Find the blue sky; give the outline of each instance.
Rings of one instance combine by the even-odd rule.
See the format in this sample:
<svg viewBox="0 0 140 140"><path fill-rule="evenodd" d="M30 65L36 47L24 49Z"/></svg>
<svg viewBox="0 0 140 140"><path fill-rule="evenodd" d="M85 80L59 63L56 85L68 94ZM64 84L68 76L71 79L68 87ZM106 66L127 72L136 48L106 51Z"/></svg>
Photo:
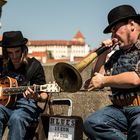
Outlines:
<svg viewBox="0 0 140 140"><path fill-rule="evenodd" d="M71 40L79 29L85 37L88 44L91 45L91 49L99 46L101 41L110 37L110 34L103 34L103 30L107 25L107 14L112 8L122 4L130 4L135 8L138 13L140 13L140 0L7 0L8 2L3 8L2 19L1 17L2 27L0 31L0 35L5 31L16 30L20 30L23 32L24 36L31 40Z"/></svg>

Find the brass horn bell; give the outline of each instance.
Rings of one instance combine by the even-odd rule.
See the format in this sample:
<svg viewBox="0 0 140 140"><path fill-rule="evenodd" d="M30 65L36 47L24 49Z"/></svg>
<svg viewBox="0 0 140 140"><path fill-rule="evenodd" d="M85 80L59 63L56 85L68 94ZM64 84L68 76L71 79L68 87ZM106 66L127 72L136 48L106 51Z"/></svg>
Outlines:
<svg viewBox="0 0 140 140"><path fill-rule="evenodd" d="M53 72L54 78L56 82L60 87L62 89L67 92L74 92L79 91L82 86L82 78L80 74L80 72L82 72L84 68L86 68L97 56L101 54L108 49L110 49L105 47L101 47L99 48L94 52L93 52L82 60L82 61L78 63L73 66L69 64L64 62L60 62L55 65L53 69Z"/></svg>
<svg viewBox="0 0 140 140"><path fill-rule="evenodd" d="M60 62L56 64L53 69L54 77L54 78L58 84L64 91L71 92L75 92L79 90L81 88L82 84L82 80L81 76L79 72L76 68L71 65L67 63L61 62Z"/></svg>

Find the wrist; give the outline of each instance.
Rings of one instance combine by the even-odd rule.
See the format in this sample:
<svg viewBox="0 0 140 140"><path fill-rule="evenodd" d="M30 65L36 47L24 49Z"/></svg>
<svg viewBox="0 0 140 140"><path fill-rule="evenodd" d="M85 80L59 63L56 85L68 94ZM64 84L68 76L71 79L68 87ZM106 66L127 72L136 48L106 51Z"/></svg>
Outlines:
<svg viewBox="0 0 140 140"><path fill-rule="evenodd" d="M106 81L107 76L104 76L102 82L102 87L105 87Z"/></svg>
<svg viewBox="0 0 140 140"><path fill-rule="evenodd" d="M36 101L41 101L41 95L39 94L38 93L34 99Z"/></svg>

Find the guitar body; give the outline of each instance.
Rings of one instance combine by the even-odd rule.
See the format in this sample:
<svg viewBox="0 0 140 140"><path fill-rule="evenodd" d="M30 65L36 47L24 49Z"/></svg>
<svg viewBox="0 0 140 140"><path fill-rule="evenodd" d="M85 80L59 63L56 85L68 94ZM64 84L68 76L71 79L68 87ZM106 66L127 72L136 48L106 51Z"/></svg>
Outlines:
<svg viewBox="0 0 140 140"><path fill-rule="evenodd" d="M23 94L24 90L25 92L29 86L22 86L18 87L18 84L16 79L9 77L5 77L0 79L0 104L1 104L8 107L12 106L15 102L17 98L18 93L19 94ZM42 85L38 85L30 86L30 87L35 93L40 92L48 92L46 93L51 92L51 93L56 92L60 92L60 88L57 83L53 82L51 85L51 83Z"/></svg>
<svg viewBox="0 0 140 140"><path fill-rule="evenodd" d="M17 96L16 95L12 95L12 93L10 97L9 95L4 95L4 93L2 93L2 88L9 87L17 87L18 85L17 80L13 78L9 77L3 77L5 78L1 78L0 81L1 92L0 95L0 104L1 104L8 107L13 105L15 103Z"/></svg>

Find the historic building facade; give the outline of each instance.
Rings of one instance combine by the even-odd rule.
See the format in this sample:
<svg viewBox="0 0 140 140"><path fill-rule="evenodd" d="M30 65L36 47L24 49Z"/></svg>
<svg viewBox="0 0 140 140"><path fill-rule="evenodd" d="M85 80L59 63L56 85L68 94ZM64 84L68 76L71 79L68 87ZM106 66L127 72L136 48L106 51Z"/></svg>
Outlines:
<svg viewBox="0 0 140 140"><path fill-rule="evenodd" d="M46 64L50 59L58 60L58 61L62 59L69 59L69 61L75 61L73 60L77 57L84 57L89 54L90 48L88 44L86 44L85 39L81 32L79 30L75 35L72 40L29 40L28 45L27 43L29 50L29 55L32 57L36 57L42 64Z"/></svg>

